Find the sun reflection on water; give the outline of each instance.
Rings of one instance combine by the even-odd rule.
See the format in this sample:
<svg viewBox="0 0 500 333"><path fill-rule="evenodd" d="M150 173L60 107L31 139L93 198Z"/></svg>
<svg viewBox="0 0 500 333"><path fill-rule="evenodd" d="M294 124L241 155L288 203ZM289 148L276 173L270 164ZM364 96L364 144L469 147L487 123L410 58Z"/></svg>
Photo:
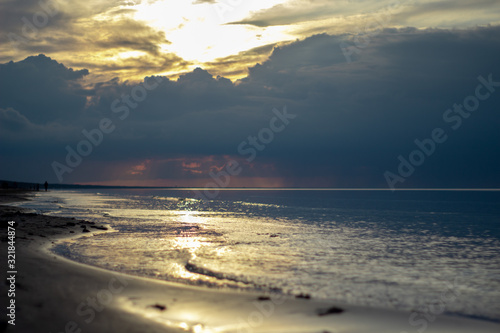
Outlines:
<svg viewBox="0 0 500 333"><path fill-rule="evenodd" d="M359 210L356 202L355 210L297 207L289 207L249 202L236 202L212 201L206 206L179 200L162 199L147 197L142 202L128 201L112 201L108 206L96 199L92 207L96 221L106 221L115 227L118 232L95 236L61 245L60 251L79 261L123 272L196 285L250 289L278 290L291 294L307 293L319 298L333 298L352 303L403 309L432 302L434 294L442 290L443 281L451 281L463 271L471 275L463 290L464 298L473 302L456 302L449 305L449 311L469 314L486 313L492 317L498 317L498 275L493 264L500 246L497 239L485 237L478 238L442 229L459 226L455 221L460 216L414 211L412 202L409 211ZM488 304L487 310L478 311L475 304ZM88 202L94 202L86 199L83 214L88 215ZM432 221L442 221L437 232ZM460 222L471 229L474 225L465 221ZM182 319L187 323L200 323ZM482 223L489 222L483 217ZM480 218L472 215L470 219Z"/></svg>

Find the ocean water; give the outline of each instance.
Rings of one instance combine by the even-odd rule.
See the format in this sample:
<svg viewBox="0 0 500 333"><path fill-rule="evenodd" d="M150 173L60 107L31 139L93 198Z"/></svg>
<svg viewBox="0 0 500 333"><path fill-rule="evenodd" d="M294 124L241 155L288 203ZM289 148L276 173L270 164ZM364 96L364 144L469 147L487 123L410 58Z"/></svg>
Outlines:
<svg viewBox="0 0 500 333"><path fill-rule="evenodd" d="M299 190L224 190L213 200L197 200L192 190L154 189L100 189L90 190L41 192L35 200L22 205L50 215L70 216L107 224L114 228L112 232L63 242L57 245L54 251L71 259L107 269L165 280L217 288L236 288L297 295L306 294L318 299L328 299L350 304L429 313L445 313L500 321L500 191L449 191Z"/></svg>

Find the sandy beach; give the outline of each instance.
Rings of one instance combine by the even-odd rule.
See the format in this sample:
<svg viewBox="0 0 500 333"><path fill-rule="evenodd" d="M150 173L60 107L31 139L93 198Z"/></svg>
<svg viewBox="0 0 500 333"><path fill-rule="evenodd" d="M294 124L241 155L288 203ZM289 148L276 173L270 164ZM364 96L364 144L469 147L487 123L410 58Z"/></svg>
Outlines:
<svg viewBox="0 0 500 333"><path fill-rule="evenodd" d="M92 237L97 233L110 231L108 227L85 221L34 214L12 206L7 203L27 199L24 192L3 192L0 196L2 262L7 262L8 238L8 221L15 221L15 285L10 284L12 274L7 274L6 264L2 264L2 272L5 283L1 284L2 305L0 330L7 332L191 332L315 332L319 333L348 332L500 332L500 324L487 321L448 316L443 314L424 314L413 312L401 312L361 307L300 297L211 289L167 282L117 273L74 262L54 254L49 250L60 238L75 237ZM13 299L15 306L14 312L7 308Z"/></svg>

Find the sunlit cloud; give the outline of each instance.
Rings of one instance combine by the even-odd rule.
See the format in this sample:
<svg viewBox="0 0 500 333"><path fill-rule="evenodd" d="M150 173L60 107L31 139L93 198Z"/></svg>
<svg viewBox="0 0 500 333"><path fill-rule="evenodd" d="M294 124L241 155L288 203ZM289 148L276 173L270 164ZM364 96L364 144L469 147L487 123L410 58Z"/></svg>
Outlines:
<svg viewBox="0 0 500 333"><path fill-rule="evenodd" d="M145 161L139 164L132 167L128 172L129 174L134 175L143 175L146 170L148 169L149 165L151 162L151 160L145 160Z"/></svg>
<svg viewBox="0 0 500 333"><path fill-rule="evenodd" d="M225 57L215 59L214 61L204 62L203 67L209 72L226 77L226 78L237 79L248 75L248 69L252 67L256 64L265 62L271 54L275 47L286 44L286 42L282 42L280 43L275 43L262 46L240 52L237 54Z"/></svg>
<svg viewBox="0 0 500 333"><path fill-rule="evenodd" d="M85 79L90 82L103 81L119 76L121 80L139 81L145 76L159 74L174 78L197 67L208 69L215 75L221 75L233 80L246 77L248 68L265 61L270 54L269 47L322 33L337 34L355 34L365 30L365 25L380 21L380 15L384 16L382 27L451 28L464 28L473 26L499 23L500 3L494 0L481 0L477 1L459 0L374 1L288 0L257 0L253 1L205 0L110 1L96 0L82 2L57 0L46 0L47 6L42 8L38 1L10 2L0 2L0 61L21 60L30 55L43 53L72 67L89 69L92 73ZM33 18L38 12L46 15L46 22L39 19L36 27ZM17 36L25 42L12 42L12 36Z"/></svg>
<svg viewBox="0 0 500 333"><path fill-rule="evenodd" d="M229 24L248 25L259 27L288 26L283 32L299 37L309 36L315 33L355 33L365 29L365 24L376 21L386 26L397 27L410 26L420 28L462 28L499 22L500 2L493 0L482 0L473 2L466 0L434 0L400 1L388 0L376 1L368 0L352 2L353 1L309 0L297 0L279 4L272 7L253 12L242 20L234 21Z"/></svg>

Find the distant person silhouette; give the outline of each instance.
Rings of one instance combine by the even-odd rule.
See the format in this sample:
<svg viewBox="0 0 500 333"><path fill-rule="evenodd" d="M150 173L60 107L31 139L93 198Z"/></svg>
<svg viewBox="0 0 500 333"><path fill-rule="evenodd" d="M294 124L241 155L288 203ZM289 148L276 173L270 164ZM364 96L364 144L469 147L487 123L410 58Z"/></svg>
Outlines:
<svg viewBox="0 0 500 333"><path fill-rule="evenodd" d="M45 191L49 190L48 189L48 183L46 180L44 184Z"/></svg>

